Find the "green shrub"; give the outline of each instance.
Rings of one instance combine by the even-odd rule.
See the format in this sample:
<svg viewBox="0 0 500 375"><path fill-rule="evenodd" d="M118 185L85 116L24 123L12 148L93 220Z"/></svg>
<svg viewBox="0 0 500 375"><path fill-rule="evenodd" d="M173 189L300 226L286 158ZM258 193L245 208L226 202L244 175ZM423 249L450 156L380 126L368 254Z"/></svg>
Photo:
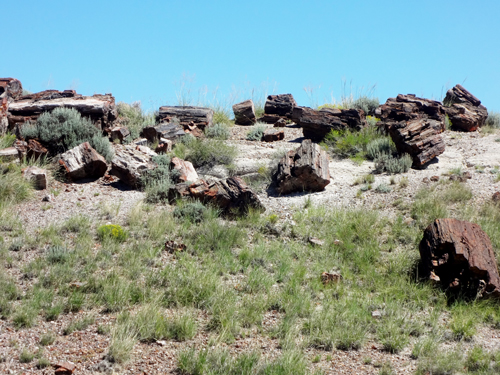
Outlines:
<svg viewBox="0 0 500 375"><path fill-rule="evenodd" d="M0 150L6 148L11 147L14 143L16 141L16 137L14 134L6 133L8 134L1 135L0 138Z"/></svg>
<svg viewBox="0 0 500 375"><path fill-rule="evenodd" d="M138 138L143 128L149 126L155 126L155 117L153 113L147 114L143 113L140 102L136 102L129 104L120 101L117 105L118 115L121 117L122 123L130 132L130 136L129 137L131 141Z"/></svg>
<svg viewBox="0 0 500 375"><path fill-rule="evenodd" d="M266 130L266 126L258 123L252 127L248 133L247 131L246 139L250 141L261 141L265 130Z"/></svg>
<svg viewBox="0 0 500 375"><path fill-rule="evenodd" d="M113 155L109 141L101 136L100 132L88 118L84 118L76 109L70 108L57 108L50 112L45 112L37 119L36 123L25 123L21 129L21 134L25 139L35 138L39 139L41 143L45 144L53 153L60 153L75 147L84 142L89 142L91 146L109 161Z"/></svg>
<svg viewBox="0 0 500 375"><path fill-rule="evenodd" d="M68 259L70 255L69 251L66 247L62 246L57 245L49 247L46 251L46 258L48 262L52 264L59 263L65 263Z"/></svg>
<svg viewBox="0 0 500 375"><path fill-rule="evenodd" d="M342 158L358 156L362 158L366 158L366 150L369 143L375 139L381 138L382 136L379 132L377 126L368 126L359 131L352 131L348 129L344 130L331 130L326 136L323 142L324 147L333 155Z"/></svg>
<svg viewBox="0 0 500 375"><path fill-rule="evenodd" d="M500 113L496 112L493 112L489 113L485 123L485 126L487 126L498 129L499 127L500 129Z"/></svg>
<svg viewBox="0 0 500 375"><path fill-rule="evenodd" d="M174 217L179 218L183 218L181 219L187 220L193 223L198 223L208 216L208 209L200 202L193 202L181 203L181 205L176 206L173 213Z"/></svg>
<svg viewBox="0 0 500 375"><path fill-rule="evenodd" d="M394 154L397 151L394 143L390 137L382 137L373 140L368 143L366 147L366 155L369 160L374 160L382 156L383 154L390 155Z"/></svg>
<svg viewBox="0 0 500 375"><path fill-rule="evenodd" d="M223 123L217 123L210 127L207 127L205 131L205 135L209 138L211 138L221 140L225 140L229 139L231 133L230 132L228 125L227 125Z"/></svg>
<svg viewBox="0 0 500 375"><path fill-rule="evenodd" d="M27 363L31 362L34 358L34 354L26 349L27 348L23 348L19 358L20 363Z"/></svg>
<svg viewBox="0 0 500 375"><path fill-rule="evenodd" d="M118 242L122 242L126 240L128 236L127 232L123 230L121 226L120 225L110 224L106 224L108 225L103 225L99 227L97 231L98 235L98 236L101 241L107 238L114 240Z"/></svg>
<svg viewBox="0 0 500 375"><path fill-rule="evenodd" d="M222 141L213 139L199 139L187 134L175 145L173 152L179 158L190 161L195 168L205 166L211 167L218 164L229 165L232 163L237 154L237 150L235 146L228 145Z"/></svg>
<svg viewBox="0 0 500 375"><path fill-rule="evenodd" d="M170 170L170 157L166 155L157 155L152 158L152 160L157 166L156 168L146 171L142 176L140 180L140 184L146 192L146 202L153 203L164 202L168 202L168 192L179 172L176 170Z"/></svg>
<svg viewBox="0 0 500 375"><path fill-rule="evenodd" d="M411 167L413 161L410 155L406 154L399 157L394 157L391 155L385 154L381 154L375 161L375 168L378 173L386 172L392 174L404 173L408 171Z"/></svg>
<svg viewBox="0 0 500 375"><path fill-rule="evenodd" d="M352 104L351 108L362 110L364 111L366 115L371 114L372 114L379 105L379 101L378 98L370 98L366 96L361 96L355 100Z"/></svg>

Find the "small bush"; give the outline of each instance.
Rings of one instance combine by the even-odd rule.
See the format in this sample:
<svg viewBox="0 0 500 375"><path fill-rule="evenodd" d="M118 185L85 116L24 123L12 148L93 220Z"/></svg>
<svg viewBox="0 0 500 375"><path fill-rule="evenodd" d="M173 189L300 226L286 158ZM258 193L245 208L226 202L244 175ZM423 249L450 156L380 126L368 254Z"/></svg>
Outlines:
<svg viewBox="0 0 500 375"><path fill-rule="evenodd" d="M205 218L206 218L208 213L208 209L200 202L187 202L189 203L184 203L180 205L175 208L173 213L174 217L179 218L183 218L181 219L187 220L193 223L197 223L201 222Z"/></svg>
<svg viewBox="0 0 500 375"><path fill-rule="evenodd" d="M383 154L375 160L375 168L378 173L386 172L392 174L404 173L408 171L412 165L413 161L410 155L405 154L400 157L395 157L385 154Z"/></svg>
<svg viewBox="0 0 500 375"><path fill-rule="evenodd" d="M40 369L46 368L50 366L51 364L49 360L45 358L41 357L43 358L39 358L37 365L37 368Z"/></svg>
<svg viewBox="0 0 500 375"><path fill-rule="evenodd" d="M65 263L69 258L70 254L69 250L66 247L62 246L57 245L49 247L46 251L46 258L48 262L52 264L59 263Z"/></svg>
<svg viewBox="0 0 500 375"><path fill-rule="evenodd" d="M372 114L379 105L379 101L378 98L370 98L366 96L362 96L353 101L352 108L364 111L366 115L371 114Z"/></svg>
<svg viewBox="0 0 500 375"><path fill-rule="evenodd" d="M107 225L103 225L99 227L97 231L98 235L98 236L101 241L107 238L114 240L118 242L122 242L126 240L128 236L126 231L124 231L122 227L119 225L109 224Z"/></svg>
<svg viewBox="0 0 500 375"><path fill-rule="evenodd" d="M383 137L375 139L369 143L366 147L366 155L368 159L373 160L377 159L383 155L391 155L396 152L396 148L394 143L390 137Z"/></svg>
<svg viewBox="0 0 500 375"><path fill-rule="evenodd" d="M9 166L7 173L0 173L0 205L3 203L18 203L30 197L33 191L31 183L25 179L22 175L21 169L15 166L11 167Z"/></svg>
<svg viewBox="0 0 500 375"><path fill-rule="evenodd" d="M253 126L251 130L247 132L246 139L250 141L261 141L265 130L266 130L266 126L262 124L257 124Z"/></svg>
<svg viewBox="0 0 500 375"><path fill-rule="evenodd" d="M168 200L168 192L173 183L173 181L179 173L177 170L170 170L170 157L166 155L153 156L152 160L157 166L156 168L145 172L141 178L140 183L146 192L146 201L150 203L167 202Z"/></svg>
<svg viewBox="0 0 500 375"><path fill-rule="evenodd" d="M328 151L333 155L342 158L358 156L362 158L366 158L366 150L369 143L374 140L382 137L376 126L369 126L359 131L352 131L348 129L344 130L331 130L324 139L323 144Z"/></svg>
<svg viewBox="0 0 500 375"><path fill-rule="evenodd" d="M237 154L237 150L236 147L229 145L219 140L211 139L199 139L187 134L181 140L174 148L173 153L179 158L190 161L195 168L205 166L210 167L218 164L229 165L232 163Z"/></svg>
<svg viewBox="0 0 500 375"><path fill-rule="evenodd" d="M500 113L496 112L492 112L490 113L489 113L485 123L485 126L488 126L496 129L500 128Z"/></svg>
<svg viewBox="0 0 500 375"><path fill-rule="evenodd" d="M1 136L0 137L0 150L6 148L11 147L14 143L16 140L16 136L13 134L8 133Z"/></svg>
<svg viewBox="0 0 500 375"><path fill-rule="evenodd" d="M60 153L75 147L84 142L89 142L91 146L109 161L112 158L113 154L109 141L101 136L100 132L89 119L82 117L80 113L75 109L71 108L57 108L50 112L45 112L37 119L36 123L25 123L21 129L21 134L25 139L36 138L50 149L52 153Z"/></svg>
<svg viewBox="0 0 500 375"><path fill-rule="evenodd" d="M375 189L376 192L379 193L388 193L392 190L391 189L388 185L384 184L379 184Z"/></svg>
<svg viewBox="0 0 500 375"><path fill-rule="evenodd" d="M49 332L49 333L43 335L40 340L39 344L42 346L47 346L51 345L55 342L56 338L56 337L53 333Z"/></svg>
<svg viewBox="0 0 500 375"><path fill-rule="evenodd" d="M26 349L27 348L23 348L19 358L20 363L27 363L31 362L34 358L34 354Z"/></svg>
<svg viewBox="0 0 500 375"><path fill-rule="evenodd" d="M139 137L140 133L144 127L151 126L155 126L155 117L153 113L147 114L143 113L140 102L136 102L129 104L120 101L117 105L118 115L121 117L122 123L130 132L129 140L133 140Z"/></svg>
<svg viewBox="0 0 500 375"><path fill-rule="evenodd" d="M230 132L229 127L225 124L221 123L217 123L210 127L207 127L205 131L205 135L209 138L211 138L219 140L225 140L229 139L231 133Z"/></svg>

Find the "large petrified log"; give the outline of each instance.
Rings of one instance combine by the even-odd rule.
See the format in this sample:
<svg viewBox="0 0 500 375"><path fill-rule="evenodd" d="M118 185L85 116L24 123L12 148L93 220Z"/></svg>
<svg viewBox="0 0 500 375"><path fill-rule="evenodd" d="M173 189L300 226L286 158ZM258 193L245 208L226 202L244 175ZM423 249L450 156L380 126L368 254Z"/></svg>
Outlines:
<svg viewBox="0 0 500 375"><path fill-rule="evenodd" d="M445 149L445 144L440 134L442 130L440 121L429 119L420 119L411 121L401 121L393 124L387 129L396 146L397 150L400 154L408 153L413 158L413 168L423 168L432 160L437 156L443 153Z"/></svg>
<svg viewBox="0 0 500 375"><path fill-rule="evenodd" d="M147 138L149 142L154 143L163 139L161 138L174 141L186 134L181 125L174 121L170 123L163 123L159 125L155 126L146 127L142 130L141 135L142 137Z"/></svg>
<svg viewBox="0 0 500 375"><path fill-rule="evenodd" d="M105 159L92 148L88 142L84 142L78 146L60 155L59 163L66 173L66 176L72 180L76 180L91 177L99 178L105 175L107 168L107 164Z"/></svg>
<svg viewBox="0 0 500 375"><path fill-rule="evenodd" d="M9 103L8 110L8 117L9 129L14 129L17 125L21 125L27 121L34 121L44 112L51 111L56 108L61 107L73 108L79 111L82 116L90 118L100 129L111 128L113 122L117 117L117 111L114 97L110 94L103 95L97 94L90 96L83 96L78 94L73 90L58 91L54 90L47 90L41 92L24 96L13 102Z"/></svg>
<svg viewBox="0 0 500 375"><path fill-rule="evenodd" d="M448 91L444 100L445 110L451 123L452 127L469 132L477 130L479 127L483 126L488 116L487 109L481 103L481 101L459 84Z"/></svg>
<svg viewBox="0 0 500 375"><path fill-rule="evenodd" d="M442 131L445 131L445 110L441 102L417 97L412 94L404 95L400 94L395 98L389 98L386 103L378 107L375 111L375 116L382 120L380 124L385 126L386 130L395 123L399 123L402 121L411 121L421 119L431 119L440 122Z"/></svg>
<svg viewBox="0 0 500 375"><path fill-rule="evenodd" d="M174 118L178 120L181 126L183 126L184 130L193 132L195 134L199 132L193 131L196 127L203 132L206 127L212 126L214 111L209 108L189 106L163 106L159 108L159 112L156 119L158 123L172 122Z"/></svg>
<svg viewBox="0 0 500 375"><path fill-rule="evenodd" d="M232 107L235 117L235 125L252 125L256 123L256 118L254 104L252 100L247 100L240 103L234 104Z"/></svg>
<svg viewBox="0 0 500 375"><path fill-rule="evenodd" d="M293 94L282 94L278 95L269 95L267 98L264 109L264 113L267 115L275 115L283 117L291 118L293 110L297 105L297 104L292 95Z"/></svg>
<svg viewBox="0 0 500 375"><path fill-rule="evenodd" d="M144 146L130 145L114 145L115 155L111 162L112 167L109 173L112 175L116 176L124 183L135 189L140 186L140 177L148 170L154 169L157 166L151 160L152 156L156 155L156 153Z"/></svg>
<svg viewBox="0 0 500 375"><path fill-rule="evenodd" d="M20 81L14 78L0 78L0 98L6 98L10 101L15 100L22 96L23 89Z"/></svg>
<svg viewBox="0 0 500 375"><path fill-rule="evenodd" d="M423 238L419 247L424 275L435 281L440 282L443 287L453 292L461 292L472 297L479 295L500 297L500 278L492 245L489 238L479 225L464 221L460 221L456 219L447 218L436 220L425 229Z"/></svg>
<svg viewBox="0 0 500 375"><path fill-rule="evenodd" d="M315 110L308 107L295 107L292 116L292 120L303 128L304 137L317 142L321 141L331 130L343 130L348 129L359 130L366 125L365 111L353 109L346 110L326 108L319 110Z"/></svg>
<svg viewBox="0 0 500 375"><path fill-rule="evenodd" d="M170 163L170 167L172 171L177 171L177 175L175 179L177 183L190 182L195 182L199 179L198 175L191 162L183 160L177 157L173 157Z"/></svg>
<svg viewBox="0 0 500 375"><path fill-rule="evenodd" d="M327 153L321 149L320 145L312 143L310 140L304 140L301 145L296 151L292 150L288 152L285 156L279 163L277 173L272 177L276 183L278 192L282 194L286 194L297 191L322 191L330 182L329 165Z"/></svg>
<svg viewBox="0 0 500 375"><path fill-rule="evenodd" d="M170 203L173 204L177 198L189 198L201 201L206 204L210 204L218 208L225 214L242 214L246 212L251 208L262 211L265 210L258 197L245 183L240 177L231 177L227 179L214 182L210 184L204 180L200 180L190 185L183 183L177 184L170 188L168 195Z"/></svg>

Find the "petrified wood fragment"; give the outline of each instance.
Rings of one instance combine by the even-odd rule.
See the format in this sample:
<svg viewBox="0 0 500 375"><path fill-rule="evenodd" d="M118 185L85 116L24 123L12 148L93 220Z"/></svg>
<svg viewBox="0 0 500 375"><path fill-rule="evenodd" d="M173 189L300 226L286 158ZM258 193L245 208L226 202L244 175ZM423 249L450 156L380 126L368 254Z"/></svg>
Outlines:
<svg viewBox="0 0 500 375"><path fill-rule="evenodd" d="M483 126L488 116L487 108L482 105L480 100L473 95L462 86L458 84L448 91L444 100L445 110L451 123L452 127L469 132L477 130L479 127Z"/></svg>

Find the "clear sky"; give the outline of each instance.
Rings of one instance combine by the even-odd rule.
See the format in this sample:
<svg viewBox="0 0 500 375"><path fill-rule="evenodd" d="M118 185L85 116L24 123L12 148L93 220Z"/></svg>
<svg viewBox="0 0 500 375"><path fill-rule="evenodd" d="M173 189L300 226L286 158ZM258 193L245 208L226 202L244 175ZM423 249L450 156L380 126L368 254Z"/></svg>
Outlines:
<svg viewBox="0 0 500 375"><path fill-rule="evenodd" d="M2 16L2 52L0 76L18 78L26 89L34 92L49 89L75 89L83 95L112 92L117 101L131 102L140 100L146 109L155 109L164 104L179 105L178 95L194 104L200 100L210 104L215 96L224 105L251 98L260 99L266 94L292 93L300 105L313 106L344 95L368 93L375 86L373 93L381 102L400 93L413 93L419 96L441 100L447 89L459 83L478 97L489 110L500 111L500 0L434 0L322 1L308 0L268 1L213 0L209 1L95 0L76 1L36 0L0 0Z"/></svg>

